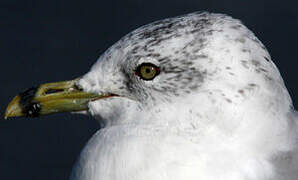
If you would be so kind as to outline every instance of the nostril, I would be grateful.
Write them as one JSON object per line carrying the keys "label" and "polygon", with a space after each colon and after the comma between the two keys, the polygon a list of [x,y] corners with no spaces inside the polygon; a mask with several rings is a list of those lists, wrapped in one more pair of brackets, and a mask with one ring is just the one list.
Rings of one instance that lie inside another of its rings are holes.
{"label": "nostril", "polygon": [[49,89],[45,91],[45,94],[48,94],[46,95],[55,93],[59,92],[63,92],[65,90],[61,89]]}

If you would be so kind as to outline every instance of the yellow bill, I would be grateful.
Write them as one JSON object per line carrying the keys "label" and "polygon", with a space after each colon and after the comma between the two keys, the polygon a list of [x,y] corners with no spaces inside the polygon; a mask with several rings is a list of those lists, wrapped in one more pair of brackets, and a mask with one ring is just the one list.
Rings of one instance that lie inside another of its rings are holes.
{"label": "yellow bill", "polygon": [[38,87],[34,87],[27,90],[17,95],[9,104],[6,110],[5,115],[5,120],[9,117],[17,117],[21,116],[32,117],[36,117],[49,114],[63,112],[70,112],[88,110],[88,102],[103,98],[114,96],[111,94],[102,94],[88,93],[81,90],[76,84],[77,78],[76,80],[57,82],[53,83],[49,83],[43,84]]}

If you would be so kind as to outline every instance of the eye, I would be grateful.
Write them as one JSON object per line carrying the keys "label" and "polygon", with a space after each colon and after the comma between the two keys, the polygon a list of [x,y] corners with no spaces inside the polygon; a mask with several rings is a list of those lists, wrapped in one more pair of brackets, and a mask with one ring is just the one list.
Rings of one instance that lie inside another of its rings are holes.
{"label": "eye", "polygon": [[160,68],[153,64],[149,63],[142,63],[142,64],[138,66],[135,73],[142,79],[145,80],[153,80],[160,72]]}

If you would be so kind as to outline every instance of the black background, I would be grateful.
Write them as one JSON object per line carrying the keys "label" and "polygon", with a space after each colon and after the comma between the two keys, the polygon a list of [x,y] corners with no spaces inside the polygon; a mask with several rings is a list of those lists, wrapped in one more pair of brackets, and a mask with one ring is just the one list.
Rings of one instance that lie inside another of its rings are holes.
{"label": "black background", "polygon": [[156,20],[201,10],[224,13],[240,19],[250,28],[265,45],[271,54],[274,61],[280,69],[294,102],[298,102],[297,52],[298,30],[298,20],[297,3],[290,1],[270,0],[266,1],[256,0],[183,0],[134,0],[74,1],[52,0],[45,1],[39,0],[6,0],[0,2],[0,80],[1,84],[0,99],[0,179],[45,180],[60,180],[68,179],[71,169],[80,151],[91,135],[97,131],[99,127],[98,123],[92,118],[81,115],[74,115],[65,113],[38,118],[21,118],[4,120],[3,115],[7,104],[18,92],[31,86],[46,82],[68,80],[75,78],[86,73],[102,52],[124,35],[140,26]]}

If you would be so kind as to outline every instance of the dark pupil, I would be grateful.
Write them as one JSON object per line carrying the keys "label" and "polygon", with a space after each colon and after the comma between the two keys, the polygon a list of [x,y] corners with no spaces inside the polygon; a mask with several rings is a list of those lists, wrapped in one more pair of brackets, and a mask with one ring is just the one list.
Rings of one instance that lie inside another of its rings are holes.
{"label": "dark pupil", "polygon": [[145,71],[146,73],[150,73],[151,72],[151,68],[146,68]]}

